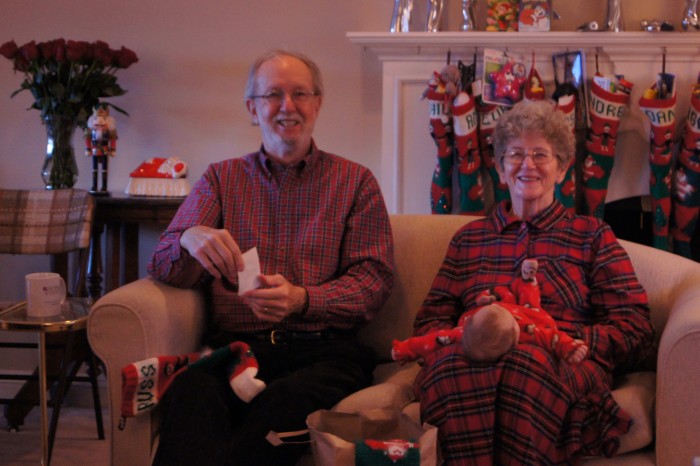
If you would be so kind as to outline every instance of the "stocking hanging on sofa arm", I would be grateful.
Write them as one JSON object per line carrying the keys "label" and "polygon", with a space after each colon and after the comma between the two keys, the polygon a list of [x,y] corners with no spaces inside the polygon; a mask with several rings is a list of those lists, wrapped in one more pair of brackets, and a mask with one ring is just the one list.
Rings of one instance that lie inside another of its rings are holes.
{"label": "stocking hanging on sofa arm", "polygon": [[151,410],[158,404],[175,378],[185,370],[196,367],[212,367],[220,365],[222,371],[226,370],[231,388],[238,397],[245,402],[249,402],[265,388],[265,383],[257,378],[258,363],[249,346],[242,342],[233,342],[214,351],[196,352],[178,356],[159,356],[136,362],[122,368],[122,402],[119,429],[124,429],[127,417],[132,417]]}
{"label": "stocking hanging on sofa arm", "polygon": [[674,223],[672,228],[673,252],[688,258],[692,258],[691,240],[697,225],[700,208],[700,76],[698,76],[698,82],[693,86],[690,101],[689,111],[684,128],[684,132],[674,175],[674,189],[672,199]]}
{"label": "stocking hanging on sofa arm", "polygon": [[660,73],[656,82],[648,89],[644,93],[638,102],[640,107],[650,122],[650,145],[649,152],[650,174],[650,192],[652,197],[653,239],[653,245],[658,249],[669,250],[668,234],[671,205],[671,164],[675,122],[675,110],[677,99],[675,84],[675,76],[667,73]]}

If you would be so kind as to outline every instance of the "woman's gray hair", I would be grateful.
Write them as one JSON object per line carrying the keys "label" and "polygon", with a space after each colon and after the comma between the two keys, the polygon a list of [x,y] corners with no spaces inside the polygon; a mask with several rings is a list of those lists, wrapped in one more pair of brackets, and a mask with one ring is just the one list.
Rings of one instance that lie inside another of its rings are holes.
{"label": "woman's gray hair", "polygon": [[324,90],[321,73],[319,68],[313,60],[300,53],[278,49],[272,50],[261,56],[251,65],[245,90],[245,94],[244,98],[247,100],[258,93],[255,88],[258,72],[261,66],[267,61],[284,57],[290,57],[295,58],[304,63],[311,73],[313,85],[313,92],[319,96],[323,95]]}
{"label": "woman's gray hair", "polygon": [[563,112],[556,110],[552,102],[544,100],[534,101],[523,100],[516,104],[512,108],[501,115],[498,120],[492,136],[495,160],[502,167],[505,152],[510,142],[525,135],[533,134],[541,136],[551,144],[560,166],[564,169],[568,168],[575,155],[575,139],[571,126]]}

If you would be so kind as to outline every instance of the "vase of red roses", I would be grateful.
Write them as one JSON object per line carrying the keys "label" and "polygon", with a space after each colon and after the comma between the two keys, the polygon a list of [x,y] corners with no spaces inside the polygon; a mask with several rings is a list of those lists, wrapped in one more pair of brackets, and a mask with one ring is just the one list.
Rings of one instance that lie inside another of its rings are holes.
{"label": "vase of red roses", "polygon": [[[47,149],[41,174],[47,189],[72,188],[77,181],[78,171],[72,141],[76,128],[85,128],[94,106],[103,98],[121,96],[127,92],[118,85],[115,72],[127,68],[138,61],[136,54],[128,48],[112,49],[104,41],[91,42],[60,39],[37,43],[32,41],[18,47],[14,41],[9,41],[0,46],[0,55],[12,61],[15,72],[23,73],[24,78],[19,89],[12,93],[12,97],[25,90],[30,92],[34,100],[30,108],[39,110],[47,135]],[[126,114],[124,110],[112,104],[106,103],[118,112]]]}

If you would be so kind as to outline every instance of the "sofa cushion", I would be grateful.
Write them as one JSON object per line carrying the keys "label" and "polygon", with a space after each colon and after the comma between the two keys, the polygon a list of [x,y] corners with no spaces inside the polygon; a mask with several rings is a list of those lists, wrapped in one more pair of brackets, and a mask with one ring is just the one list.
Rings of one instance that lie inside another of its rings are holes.
{"label": "sofa cushion", "polygon": [[629,432],[620,437],[620,445],[619,454],[644,448],[652,442],[654,435],[654,425],[656,385],[656,374],[652,372],[635,372],[617,378],[612,394],[614,399],[627,414],[632,417],[634,422]]}
{"label": "sofa cushion", "polygon": [[395,248],[396,274],[394,287],[390,296],[384,306],[374,318],[360,333],[360,340],[372,346],[378,353],[382,361],[390,360],[392,339],[405,339],[412,335],[414,317],[426,296],[444,258],[450,241],[456,231],[462,226],[479,217],[454,215],[432,216],[430,229],[422,226],[425,221],[425,215],[392,215],[391,220]]}

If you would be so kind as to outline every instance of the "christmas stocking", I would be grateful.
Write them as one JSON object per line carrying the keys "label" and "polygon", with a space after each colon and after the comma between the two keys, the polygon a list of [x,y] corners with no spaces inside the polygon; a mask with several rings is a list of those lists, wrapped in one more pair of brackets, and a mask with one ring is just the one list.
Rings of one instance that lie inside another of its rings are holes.
{"label": "christmas stocking", "polygon": [[484,211],[483,184],[480,171],[481,165],[481,157],[479,153],[478,120],[474,99],[465,91],[460,91],[454,101],[452,109],[453,119],[454,144],[458,162],[458,171],[460,190],[460,213],[467,214],[482,215]]}
{"label": "christmas stocking", "polygon": [[480,85],[476,85],[474,92],[479,123],[478,129],[479,137],[480,152],[483,166],[487,172],[492,182],[495,203],[510,199],[508,188],[506,184],[502,183],[496,169],[491,136],[496,125],[498,119],[507,109],[507,107],[493,104],[485,103],[481,97]]}
{"label": "christmas stocking", "polygon": [[433,214],[450,214],[452,210],[452,180],[453,156],[451,118],[451,103],[457,91],[460,77],[459,70],[455,65],[448,65],[440,73],[434,72],[428,84],[428,88],[423,92],[423,98],[428,98],[431,135],[437,147],[438,161],[433,174],[431,188],[431,210]]}
{"label": "christmas stocking", "polygon": [[586,158],[583,165],[584,214],[592,215],[602,219],[609,178],[613,168],[619,122],[624,113],[631,92],[632,84],[620,77],[616,79],[596,75],[592,81],[591,86],[589,109],[590,125],[586,142]]}
{"label": "christmas stocking", "polygon": [[661,73],[656,83],[644,93],[639,102],[640,107],[651,123],[650,146],[650,190],[652,198],[653,232],[653,246],[659,249],[669,250],[668,235],[671,206],[670,194],[671,190],[671,164],[675,119],[675,109],[677,98],[675,87],[675,76],[667,73]]}
{"label": "christmas stocking", "polygon": [[[575,195],[576,197],[575,182],[575,171],[576,161],[574,156],[567,170],[563,181],[555,186],[555,196],[567,210],[573,214],[576,214]],[[565,114],[570,126],[572,132],[575,136],[575,127],[576,93],[569,93],[558,97],[556,103],[556,108]]]}
{"label": "christmas stocking", "polygon": [[228,371],[230,384],[237,396],[247,403],[266,387],[264,382],[255,378],[258,368],[257,361],[247,344],[240,342],[234,342],[213,352],[192,353],[179,356],[163,356],[151,358],[130,364],[122,368],[122,399],[120,429],[124,428],[127,417],[131,417],[153,409],[159,402],[174,379],[185,370],[192,367],[212,367],[218,364],[225,363]]}
{"label": "christmas stocking", "polygon": [[694,85],[691,97],[689,111],[684,130],[684,135],[676,166],[674,177],[674,190],[672,199],[674,220],[672,229],[673,249],[675,253],[692,259],[692,253],[690,243],[697,224],[700,207],[700,76],[698,84]]}

